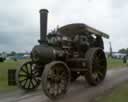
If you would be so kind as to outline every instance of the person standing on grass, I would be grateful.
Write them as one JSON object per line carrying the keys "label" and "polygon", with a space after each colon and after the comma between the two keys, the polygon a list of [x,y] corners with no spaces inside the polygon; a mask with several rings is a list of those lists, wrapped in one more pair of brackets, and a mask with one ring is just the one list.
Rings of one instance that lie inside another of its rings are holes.
{"label": "person standing on grass", "polygon": [[123,58],[123,63],[126,64],[127,62],[127,56],[126,54]]}

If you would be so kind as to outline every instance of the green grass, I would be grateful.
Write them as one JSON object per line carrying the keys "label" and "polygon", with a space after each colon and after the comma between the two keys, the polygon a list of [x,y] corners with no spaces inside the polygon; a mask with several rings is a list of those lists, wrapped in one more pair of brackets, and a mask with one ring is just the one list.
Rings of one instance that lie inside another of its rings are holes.
{"label": "green grass", "polygon": [[118,68],[125,67],[128,65],[126,64],[124,64],[123,61],[124,60],[116,59],[109,58],[107,59],[108,69],[114,68]]}
{"label": "green grass", "polygon": [[[15,86],[8,86],[8,69],[15,69],[19,67],[20,67],[21,64],[27,60],[20,60],[16,62],[14,61],[7,61],[3,63],[0,63],[0,91],[9,91],[17,89],[16,88]],[[124,62],[122,60],[114,59],[109,58],[108,61],[108,66],[109,70],[111,68],[117,68],[124,67],[127,65],[122,63]]]}
{"label": "green grass", "polygon": [[128,102],[128,82],[126,83],[125,83],[120,86],[116,88],[110,93],[106,96],[102,96],[97,98],[96,101],[97,102]]}
{"label": "green grass", "polygon": [[8,69],[15,69],[19,67],[24,61],[25,63],[25,60],[20,60],[16,62],[14,61],[7,61],[3,63],[0,62],[0,91],[4,92],[2,91],[9,91],[14,90],[17,88],[14,86],[8,86]]}

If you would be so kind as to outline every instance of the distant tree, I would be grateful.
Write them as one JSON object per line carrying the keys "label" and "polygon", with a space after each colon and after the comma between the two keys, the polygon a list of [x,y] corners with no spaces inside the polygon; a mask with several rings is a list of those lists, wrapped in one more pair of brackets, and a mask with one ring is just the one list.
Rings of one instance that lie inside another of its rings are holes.
{"label": "distant tree", "polygon": [[126,48],[123,48],[121,49],[117,52],[122,53],[128,54],[128,48],[124,49]]}
{"label": "distant tree", "polygon": [[13,51],[8,55],[13,56],[17,55],[16,54],[16,53],[17,52]]}

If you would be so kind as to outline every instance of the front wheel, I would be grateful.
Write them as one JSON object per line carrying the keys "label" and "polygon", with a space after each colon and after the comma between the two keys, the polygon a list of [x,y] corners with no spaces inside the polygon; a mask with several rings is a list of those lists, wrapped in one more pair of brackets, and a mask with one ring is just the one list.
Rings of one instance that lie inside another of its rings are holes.
{"label": "front wheel", "polygon": [[66,93],[68,85],[70,81],[70,71],[66,64],[62,62],[58,61],[53,61],[55,62],[52,62],[46,65],[44,71],[43,70],[42,81],[42,87],[45,94],[47,96],[52,99],[54,99],[59,98],[59,97],[64,95]]}

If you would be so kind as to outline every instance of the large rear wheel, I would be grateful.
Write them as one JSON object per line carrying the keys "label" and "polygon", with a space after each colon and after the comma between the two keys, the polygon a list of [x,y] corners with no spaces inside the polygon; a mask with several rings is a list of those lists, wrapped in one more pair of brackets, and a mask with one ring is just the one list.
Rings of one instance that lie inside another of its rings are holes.
{"label": "large rear wheel", "polygon": [[91,48],[87,51],[86,55],[87,63],[87,68],[88,70],[85,75],[86,79],[89,84],[94,86],[97,85],[103,81],[105,77],[107,68],[107,63],[104,51],[100,48]]}

